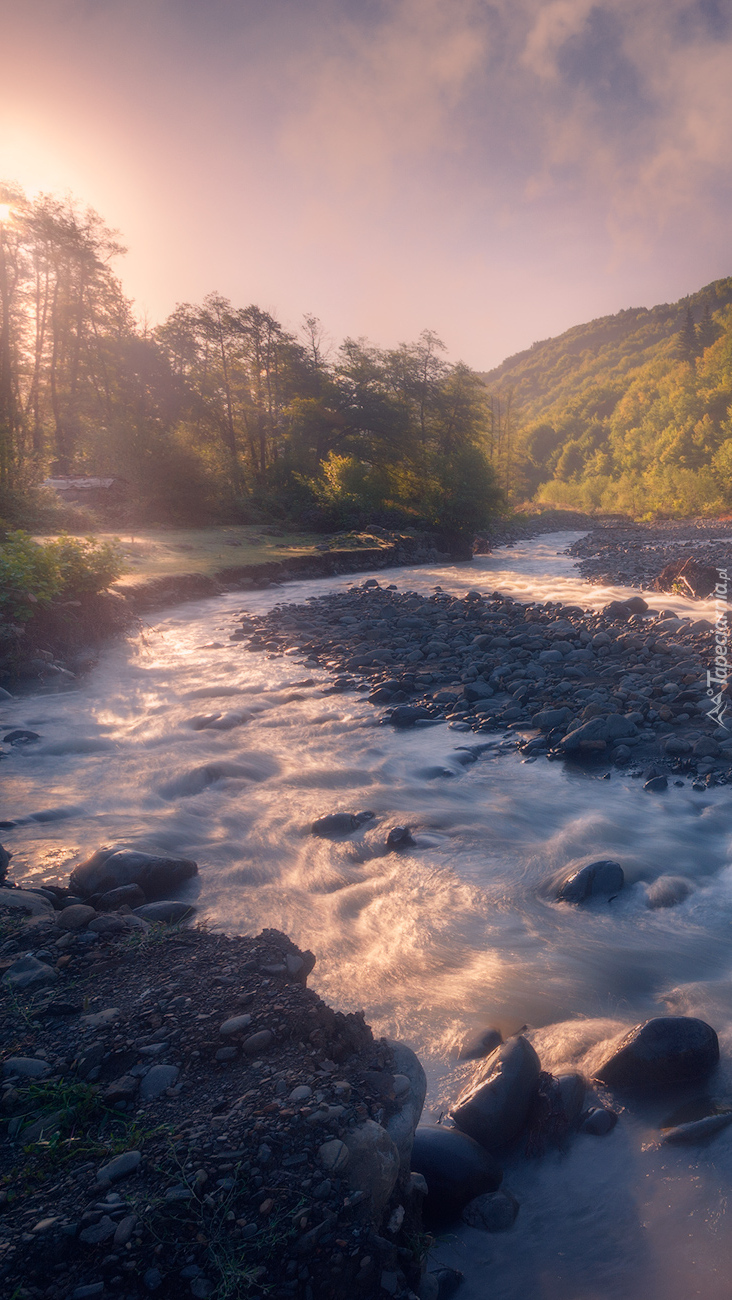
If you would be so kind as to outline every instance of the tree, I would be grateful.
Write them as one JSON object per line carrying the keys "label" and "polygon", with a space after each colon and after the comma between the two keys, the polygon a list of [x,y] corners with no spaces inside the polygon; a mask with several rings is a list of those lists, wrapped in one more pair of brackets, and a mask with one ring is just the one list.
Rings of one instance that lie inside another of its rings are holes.
{"label": "tree", "polygon": [[692,363],[699,352],[699,342],[691,306],[687,306],[683,325],[677,336],[678,344],[678,353],[682,360]]}

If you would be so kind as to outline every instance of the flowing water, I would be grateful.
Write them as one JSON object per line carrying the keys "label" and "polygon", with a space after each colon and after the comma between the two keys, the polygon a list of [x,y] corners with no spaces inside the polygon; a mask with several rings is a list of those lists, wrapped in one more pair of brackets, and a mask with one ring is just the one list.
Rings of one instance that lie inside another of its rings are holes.
{"label": "flowing water", "polygon": [[[311,983],[330,1004],[345,1010],[363,1008],[375,1031],[403,1038],[418,1051],[429,1074],[428,1117],[444,1109],[468,1071],[450,1056],[459,1039],[490,1024],[508,1034],[528,1023],[545,1068],[580,1066],[592,1049],[628,1025],[664,1011],[703,1015],[719,1031],[723,1060],[732,1059],[732,810],[728,786],[695,793],[688,784],[651,796],[629,774],[581,775],[494,746],[467,766],[460,748],[477,740],[442,725],[401,734],[378,724],[379,714],[357,694],[322,696],[327,674],[286,657],[270,659],[228,640],[236,611],[263,609],[365,580],[363,575],[234,594],[176,608],[136,637],[106,649],[94,671],[73,689],[5,702],[3,722],[39,731],[41,743],[13,750],[2,766],[3,816],[18,823],[3,835],[19,880],[66,880],[70,867],[102,843],[120,842],[197,859],[201,873],[189,890],[202,918],[232,934],[276,926],[319,955]],[[648,1104],[627,1110],[611,1137],[578,1137],[567,1153],[510,1163],[505,1179],[523,1206],[513,1231],[497,1236],[459,1227],[439,1248],[440,1256],[466,1272],[462,1300],[689,1300],[728,1300],[732,1292],[732,1237],[727,1202],[732,1179],[732,1129],[702,1148],[658,1148],[658,1125],[666,1111]],[[402,590],[500,590],[524,599],[558,599],[596,609],[625,590],[584,584],[564,549],[577,535],[552,534],[459,566],[391,570],[376,576]],[[559,870],[600,856],[621,860],[629,885],[613,904],[583,909],[552,903],[546,885]],[[314,839],[307,831],[313,819],[329,811],[374,810],[377,822],[343,843]],[[649,909],[648,888],[663,875],[686,879],[690,895],[676,907]],[[387,827],[409,823],[419,846],[403,856],[384,852]],[[712,605],[663,597],[679,614],[711,614]],[[197,717],[220,713],[219,730],[196,729]],[[723,1068],[711,1091],[721,1098],[732,1085]]]}

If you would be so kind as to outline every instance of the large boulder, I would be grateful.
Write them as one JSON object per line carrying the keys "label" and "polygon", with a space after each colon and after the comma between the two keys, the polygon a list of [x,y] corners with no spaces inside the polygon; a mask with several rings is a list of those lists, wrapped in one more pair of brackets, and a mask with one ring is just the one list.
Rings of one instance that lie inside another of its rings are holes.
{"label": "large boulder", "polygon": [[439,1223],[459,1215],[464,1206],[476,1197],[497,1190],[502,1180],[502,1170],[494,1158],[477,1142],[458,1129],[424,1125],[416,1130],[412,1155],[412,1169],[425,1177],[428,1189],[424,1210],[427,1222]]}
{"label": "large boulder", "polygon": [[451,1113],[457,1127],[490,1151],[500,1150],[513,1142],[525,1126],[536,1091],[541,1067],[537,1054],[527,1039],[519,1035],[500,1045],[487,1060],[475,1079],[461,1095]]}
{"label": "large boulder", "polygon": [[165,898],[198,872],[197,863],[191,860],[164,857],[126,848],[111,847],[99,849],[72,871],[70,879],[72,892],[84,898],[133,884],[139,885],[147,899],[151,901]]}
{"label": "large boulder", "polygon": [[617,1046],[612,1053],[595,1071],[595,1076],[609,1086],[635,1088],[662,1088],[675,1085],[702,1082],[719,1062],[719,1046],[716,1031],[705,1022],[698,1018],[669,1016],[655,1018],[633,1028]]}
{"label": "large boulder", "polygon": [[562,883],[557,892],[558,901],[580,904],[595,898],[610,899],[614,897],[622,890],[624,883],[624,873],[622,867],[612,860],[599,860],[583,867],[574,872]]}
{"label": "large boulder", "polygon": [[398,1149],[386,1129],[371,1119],[349,1132],[345,1139],[345,1145],[349,1154],[346,1175],[351,1190],[364,1192],[369,1196],[372,1221],[375,1225],[379,1224],[386,1206],[399,1176],[400,1160]]}
{"label": "large boulder", "polygon": [[395,1079],[406,1080],[407,1084],[399,1094],[400,1109],[390,1116],[386,1124],[386,1129],[396,1146],[400,1156],[400,1172],[404,1177],[410,1173],[414,1135],[422,1113],[426,1092],[426,1075],[417,1055],[407,1045],[396,1040],[387,1040],[392,1052]]}
{"label": "large boulder", "polygon": [[0,906],[23,912],[33,917],[51,917],[54,909],[48,898],[36,893],[20,889],[0,888]]}

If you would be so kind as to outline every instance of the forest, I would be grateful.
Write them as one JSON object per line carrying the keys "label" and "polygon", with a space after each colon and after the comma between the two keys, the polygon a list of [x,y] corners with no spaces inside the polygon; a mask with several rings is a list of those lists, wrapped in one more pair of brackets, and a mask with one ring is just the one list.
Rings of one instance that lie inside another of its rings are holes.
{"label": "forest", "polygon": [[675,304],[626,311],[575,328],[557,338],[541,342],[482,377],[490,389],[495,429],[503,444],[503,463],[509,467],[503,485],[511,497],[594,512],[617,512],[638,518],[721,514],[732,508],[732,277],[715,282]]}
{"label": "forest", "polygon": [[426,329],[415,343],[382,351],[361,337],[330,346],[320,321],[308,314],[294,333],[254,303],[239,308],[214,291],[199,305],[182,303],[155,329],[139,325],[115,270],[125,248],[99,215],[68,198],[42,195],[30,201],[18,188],[0,186],[0,516],[8,526],[53,527],[50,494],[39,487],[48,476],[112,476],[124,485],[123,515],[104,522],[186,523],[278,521],[318,531],[336,531],[365,525],[439,527],[444,534],[467,535],[486,524],[503,499],[491,461],[491,404],[481,379],[463,363],[449,364],[438,335]]}

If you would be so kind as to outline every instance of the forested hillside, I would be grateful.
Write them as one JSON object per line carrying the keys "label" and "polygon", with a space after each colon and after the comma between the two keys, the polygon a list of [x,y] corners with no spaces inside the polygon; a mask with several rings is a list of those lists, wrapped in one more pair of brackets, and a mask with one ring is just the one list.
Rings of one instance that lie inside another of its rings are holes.
{"label": "forested hillside", "polygon": [[182,304],[157,329],[140,328],[113,268],[125,249],[97,214],[48,195],[29,202],[19,190],[0,186],[0,520],[25,523],[39,503],[38,484],[48,475],[116,476],[123,482],[126,520],[187,523],[278,520],[325,531],[364,525],[438,525],[444,534],[466,535],[487,522],[500,497],[488,454],[489,406],[483,384],[467,366],[444,361],[444,346],[432,332],[424,331],[416,343],[384,351],[359,338],[328,349],[320,323],[310,315],[294,333],[255,304],[238,306],[211,292],[201,304]]}
{"label": "forested hillside", "polygon": [[483,376],[492,397],[495,453],[506,485],[515,497],[535,495],[542,501],[588,509],[617,510],[640,516],[657,512],[677,515],[720,512],[732,504],[732,278],[725,278],[674,304],[626,311],[574,328],[558,338],[539,343]]}

